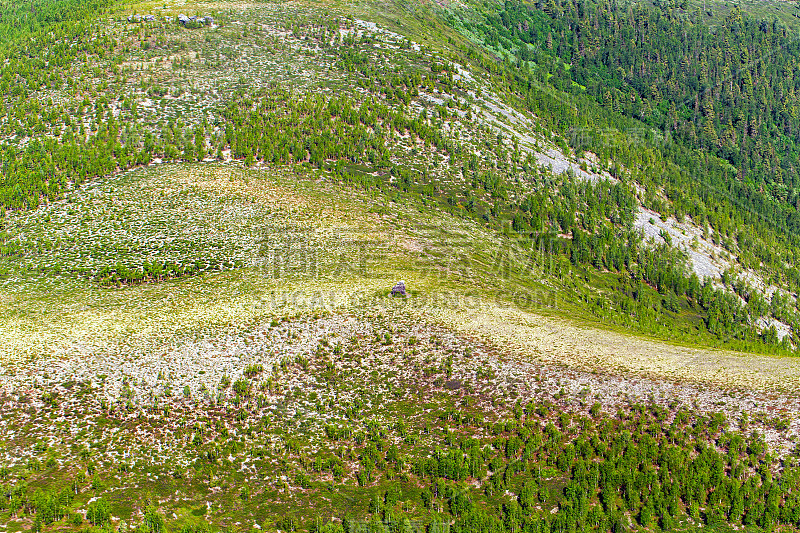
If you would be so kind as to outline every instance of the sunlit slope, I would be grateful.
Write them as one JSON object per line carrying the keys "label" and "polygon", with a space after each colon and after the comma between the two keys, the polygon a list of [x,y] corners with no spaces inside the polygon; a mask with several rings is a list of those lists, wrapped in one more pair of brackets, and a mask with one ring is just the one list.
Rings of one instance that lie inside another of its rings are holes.
{"label": "sunlit slope", "polygon": [[[35,252],[4,281],[0,345],[6,372],[51,358],[76,357],[90,353],[155,354],[164,347],[226,331],[237,331],[286,317],[331,314],[356,315],[386,307],[423,323],[437,324],[495,345],[520,360],[573,367],[712,383],[723,386],[798,390],[799,363],[796,359],[753,356],[688,348],[633,336],[574,321],[576,307],[561,295],[564,289],[545,276],[548,266],[529,251],[516,249],[477,224],[422,205],[376,201],[368,194],[277,169],[245,170],[231,165],[166,165],[135,171],[70,195],[68,199],[20,216],[16,222]],[[137,283],[114,281],[115,269],[140,269],[168,257],[168,264],[194,267],[190,273],[160,280],[151,275]],[[387,298],[390,287],[399,279],[404,279],[411,292],[407,301]],[[113,189],[115,201],[105,197]]]}

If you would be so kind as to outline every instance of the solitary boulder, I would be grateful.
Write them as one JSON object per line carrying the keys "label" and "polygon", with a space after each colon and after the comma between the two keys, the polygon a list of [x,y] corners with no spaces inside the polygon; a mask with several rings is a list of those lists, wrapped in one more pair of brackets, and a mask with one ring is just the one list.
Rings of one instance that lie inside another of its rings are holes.
{"label": "solitary boulder", "polygon": [[391,291],[391,296],[400,296],[405,297],[407,296],[404,281],[400,280],[397,284],[395,284]]}

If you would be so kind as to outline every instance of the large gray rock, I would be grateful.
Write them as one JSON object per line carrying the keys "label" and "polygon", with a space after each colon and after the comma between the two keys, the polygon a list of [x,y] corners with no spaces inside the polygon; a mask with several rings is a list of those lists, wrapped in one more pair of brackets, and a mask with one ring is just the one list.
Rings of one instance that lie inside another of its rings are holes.
{"label": "large gray rock", "polygon": [[391,295],[394,296],[401,296],[405,297],[407,295],[406,292],[406,288],[404,282],[405,281],[399,281],[398,283],[394,285],[391,291]]}

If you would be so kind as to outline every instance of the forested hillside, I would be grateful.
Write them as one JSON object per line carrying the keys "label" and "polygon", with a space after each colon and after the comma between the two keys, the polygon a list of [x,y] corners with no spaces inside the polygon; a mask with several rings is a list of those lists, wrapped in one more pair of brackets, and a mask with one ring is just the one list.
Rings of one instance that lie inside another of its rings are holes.
{"label": "forested hillside", "polygon": [[[687,156],[673,153],[672,142],[719,157],[733,165],[725,178],[734,200],[757,211],[789,232],[796,233],[800,223],[797,207],[798,201],[797,137],[800,130],[800,97],[795,73],[800,61],[800,44],[782,23],[757,20],[735,9],[722,26],[709,28],[698,14],[685,12],[676,6],[655,7],[645,4],[630,5],[623,2],[547,2],[533,3],[510,1],[499,11],[488,8],[484,17],[452,20],[466,34],[515,63],[519,69],[532,71],[532,78],[574,95],[587,95],[604,108],[638,120],[664,137],[668,157],[682,164]],[[591,133],[578,131],[573,137],[577,148],[587,141]],[[562,129],[580,125],[559,120]],[[584,125],[603,128],[605,120]],[[539,109],[543,116],[548,116],[546,108]]]}
{"label": "forested hillside", "polygon": [[800,79],[800,49],[791,30],[760,15],[771,5],[724,6],[725,20],[678,3],[583,0],[429,2],[425,0],[308,0],[276,1],[0,0],[0,531],[45,533],[520,533],[797,532],[800,528],[800,266]]}
{"label": "forested hillside", "polygon": [[107,161],[99,161],[92,143],[77,143],[74,135],[66,134],[55,142],[47,142],[46,135],[53,134],[60,137],[61,131],[50,131],[56,124],[69,125],[74,118],[55,108],[52,98],[47,98],[48,89],[65,86],[74,91],[74,80],[68,77],[66,68],[75,61],[91,63],[95,57],[103,57],[112,40],[92,33],[93,21],[112,4],[111,0],[34,0],[26,2],[4,1],[0,7],[0,90],[3,96],[0,106],[0,138],[5,141],[1,156],[3,172],[0,176],[0,205],[4,208],[34,208],[43,200],[58,198],[69,182],[80,185],[88,176],[104,175],[118,168]]}
{"label": "forested hillside", "polygon": [[[724,28],[710,28],[679,9],[571,2],[486,4],[427,14],[442,17],[473,42],[469,46],[452,38],[430,56],[415,52],[407,38],[395,37],[395,52],[376,54],[374,37],[359,36],[355,22],[328,16],[282,23],[282,31],[308,55],[317,54],[318,85],[343,84],[329,97],[309,98],[272,78],[262,87],[247,88],[231,74],[231,90],[186,89],[181,76],[223,68],[221,58],[236,57],[230,48],[215,46],[218,35],[205,26],[190,29],[166,18],[136,26],[104,13],[112,3],[63,4],[43,1],[28,5],[6,4],[2,22],[6,31],[3,105],[0,201],[4,210],[28,210],[60,198],[64,191],[98,177],[156,161],[238,160],[245,165],[301,165],[322,171],[331,179],[426,203],[486,223],[500,233],[550,255],[557,278],[577,267],[584,281],[560,280],[568,299],[597,318],[659,336],[761,351],[790,350],[800,323],[793,297],[800,289],[798,254],[794,142],[797,125],[791,72],[797,53],[788,31],[735,12]],[[670,246],[648,247],[633,226],[640,204],[666,217],[690,218],[714,243],[736,257],[736,268],[752,270],[766,284],[787,289],[773,298],[731,270],[723,280],[705,280],[691,271],[685,253]],[[533,137],[577,158],[597,154],[591,166],[619,184],[591,184],[537,165],[535,147],[487,126],[479,87],[462,74],[464,67],[488,78],[483,90],[496,91],[508,105],[535,114]],[[128,264],[114,260],[97,266],[63,265],[46,272],[72,272],[101,283],[140,283],[202,272],[198,258],[179,268],[172,258],[154,256]],[[13,257],[33,256],[36,249],[52,250],[53,243],[32,244],[0,232],[0,253]],[[790,332],[780,337],[762,320],[776,320]],[[221,27],[227,39],[243,39],[235,28]],[[254,46],[271,50],[278,44],[259,37]],[[125,33],[107,31],[108,19],[125,28]],[[169,68],[153,70],[158,61],[169,62]]]}

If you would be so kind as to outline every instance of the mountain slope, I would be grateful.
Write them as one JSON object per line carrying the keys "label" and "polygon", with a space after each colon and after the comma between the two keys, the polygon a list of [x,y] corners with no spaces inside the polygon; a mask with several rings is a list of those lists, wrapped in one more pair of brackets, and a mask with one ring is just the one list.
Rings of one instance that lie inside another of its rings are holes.
{"label": "mountain slope", "polygon": [[[107,29],[94,41],[90,62],[70,65],[71,73],[30,95],[10,96],[7,109],[39,108],[28,129],[16,117],[7,120],[6,176],[9,207],[31,206],[95,175],[152,161],[240,160],[247,164],[303,164],[329,172],[332,179],[429,199],[523,238],[526,246],[553,251],[556,264],[568,257],[573,267],[588,269],[588,286],[564,298],[581,301],[589,313],[652,334],[750,350],[774,351],[775,342],[785,339],[782,351],[794,343],[794,268],[783,268],[793,255],[792,232],[774,227],[724,192],[733,183],[728,164],[709,155],[699,156],[675,140],[664,144],[652,129],[643,137],[631,137],[630,129],[645,127],[587,99],[585,95],[560,92],[563,82],[545,73],[550,55],[543,55],[536,69],[492,62],[490,57],[436,24],[425,31],[449,38],[440,47],[423,50],[418,43],[360,20],[312,13],[300,4],[287,8],[267,4],[243,30],[215,11],[215,21],[191,30],[176,22],[178,8],[155,8],[154,22],[126,22],[133,8],[122,9],[111,40]],[[716,266],[700,269],[679,255],[697,256],[689,241],[677,255],[669,247],[641,248],[636,229],[652,234],[646,207],[664,217],[689,218],[702,237],[700,260]],[[120,274],[112,263],[97,266],[102,272],[73,265],[96,282],[115,277],[127,282],[164,276],[160,270],[172,271],[167,254],[155,255],[145,264],[118,265],[133,272]],[[5,255],[18,255],[24,246],[11,230],[3,239]],[[605,195],[583,184],[586,178],[616,181]],[[437,17],[427,7],[398,17],[408,26],[420,17]],[[302,96],[314,90],[338,95],[330,100]],[[710,189],[692,186],[699,173],[710,181]],[[41,111],[42,100],[61,102]],[[622,274],[618,282],[603,271]],[[660,293],[646,298],[650,286]],[[712,276],[705,289],[703,276]]]}
{"label": "mountain slope", "polygon": [[[796,530],[800,525],[797,327],[792,190],[775,188],[795,164],[782,154],[756,161],[758,143],[791,148],[793,120],[775,112],[789,79],[774,79],[795,57],[784,32],[740,15],[746,38],[677,6],[502,2],[118,2],[94,5],[89,15],[71,2],[0,3],[4,65],[0,256],[0,523],[5,531],[201,532],[262,529],[275,532],[450,531]],[[735,112],[718,93],[730,40],[750,39],[754,48],[768,37],[785,45],[773,64],[755,63],[750,75],[755,91],[736,100],[766,127],[748,132],[735,159],[719,145],[680,132],[706,126],[710,137]],[[714,109],[682,107],[677,129],[665,119],[673,102],[689,94],[693,78]],[[648,52],[672,60],[672,31],[691,54],[660,72]],[[700,44],[715,52],[706,82],[700,84]],[[388,295],[401,278],[409,290],[405,299]]]}

